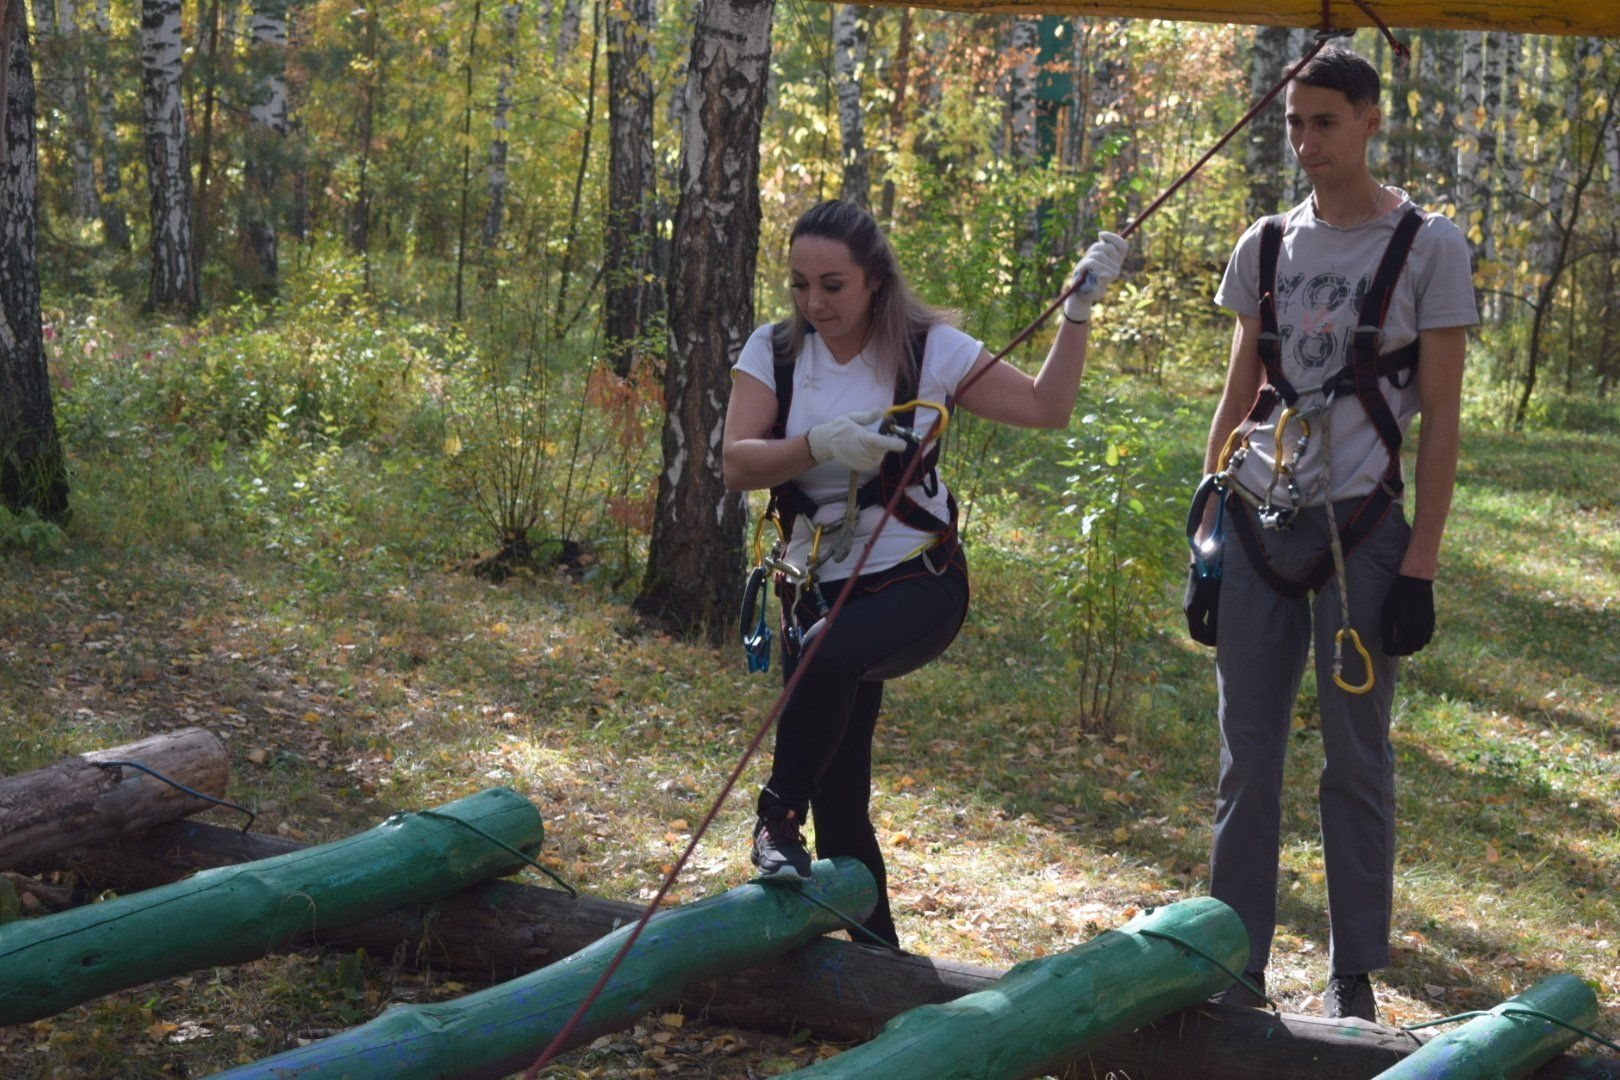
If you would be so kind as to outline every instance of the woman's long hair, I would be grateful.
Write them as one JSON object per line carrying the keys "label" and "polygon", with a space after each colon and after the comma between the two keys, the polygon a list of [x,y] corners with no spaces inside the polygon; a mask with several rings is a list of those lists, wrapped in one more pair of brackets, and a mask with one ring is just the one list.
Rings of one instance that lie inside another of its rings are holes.
{"label": "woman's long hair", "polygon": [[[926,304],[912,292],[900,268],[894,249],[870,213],[856,204],[841,200],[826,200],[802,213],[792,229],[790,243],[804,235],[844,242],[854,261],[878,288],[873,300],[870,335],[862,351],[878,370],[910,397],[917,389],[918,373],[909,348],[913,338],[939,323],[956,324],[956,312]],[[798,358],[810,325],[795,302],[792,316],[776,327],[776,355]]]}

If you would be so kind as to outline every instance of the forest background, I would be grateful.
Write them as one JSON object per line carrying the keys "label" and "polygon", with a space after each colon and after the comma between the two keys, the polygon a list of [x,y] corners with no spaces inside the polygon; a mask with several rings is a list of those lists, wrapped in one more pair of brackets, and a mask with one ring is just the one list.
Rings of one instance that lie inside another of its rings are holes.
{"label": "forest background", "polygon": [[[194,722],[231,741],[235,790],[282,833],[315,840],[498,782],[533,795],[548,817],[548,863],[602,896],[644,897],[769,705],[770,681],[744,676],[731,638],[749,517],[690,443],[716,422],[730,355],[751,327],[783,313],[786,228],[814,200],[841,194],[872,205],[919,291],[996,349],[1055,295],[1079,245],[1130,220],[1309,45],[1302,31],[1121,20],[966,15],[841,5],[614,2],[400,3],[19,0],[8,6],[6,238],[0,293],[21,344],[6,355],[6,497],[0,515],[0,772]],[[1387,1014],[1410,1020],[1489,1002],[1551,970],[1575,970],[1599,987],[1613,1035],[1620,988],[1613,882],[1620,867],[1620,556],[1614,491],[1620,479],[1620,116],[1620,48],[1601,39],[1417,31],[1409,66],[1366,31],[1354,43],[1386,73],[1386,123],[1374,173],[1456,220],[1473,242],[1484,324],[1471,343],[1460,492],[1440,586],[1441,638],[1407,668],[1397,734],[1405,825]],[[1126,281],[1100,310],[1083,402],[1068,432],[1022,434],[960,419],[946,447],[977,580],[973,620],[946,661],[902,684],[885,718],[877,804],[907,947],[1003,964],[1080,941],[1140,906],[1202,891],[1215,752],[1209,663],[1178,629],[1182,515],[1223,371],[1230,322],[1209,302],[1232,242],[1251,218],[1302,198],[1275,107],[1140,230]],[[303,953],[120,994],[0,1038],[7,1075],[155,1075],[260,1057],[398,1002],[455,995],[461,984],[378,959]],[[1323,885],[1309,776],[1320,756],[1309,681],[1295,725],[1277,985],[1287,1006],[1309,1010],[1324,973]],[[777,1072],[831,1048],[653,1020],[574,1059],[588,1074]],[[678,899],[746,878],[746,799],[729,808]],[[703,174],[705,120],[760,134]],[[701,28],[749,17],[754,51],[720,60]],[[719,504],[725,527],[694,531],[684,516]],[[47,381],[18,380],[31,354]],[[1013,361],[1039,363],[1042,335]]]}

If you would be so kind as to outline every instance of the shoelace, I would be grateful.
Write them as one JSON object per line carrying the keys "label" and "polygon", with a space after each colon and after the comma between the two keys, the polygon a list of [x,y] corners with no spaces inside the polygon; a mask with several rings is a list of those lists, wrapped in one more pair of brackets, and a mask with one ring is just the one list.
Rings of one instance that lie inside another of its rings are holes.
{"label": "shoelace", "polygon": [[762,818],[766,834],[771,843],[778,847],[789,843],[803,846],[804,838],[797,819],[784,816],[779,818],[767,817]]}

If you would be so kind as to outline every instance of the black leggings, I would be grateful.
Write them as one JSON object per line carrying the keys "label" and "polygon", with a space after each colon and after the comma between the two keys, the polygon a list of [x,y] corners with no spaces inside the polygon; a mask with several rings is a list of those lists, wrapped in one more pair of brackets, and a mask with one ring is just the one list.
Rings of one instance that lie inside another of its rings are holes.
{"label": "black leggings", "polygon": [[[965,560],[958,546],[936,575],[922,556],[860,581],[857,594],[847,602],[779,718],[772,774],[759,806],[788,805],[803,817],[807,808],[814,823],[817,857],[853,856],[869,868],[877,881],[879,903],[864,925],[877,936],[898,945],[887,894],[884,862],[869,815],[873,739],[885,681],[912,672],[939,656],[954,639],[967,613],[969,589]],[[793,615],[804,632],[803,651],[821,637],[826,625],[810,604],[800,601]],[[783,665],[785,679],[793,676],[799,655],[789,655]],[[822,586],[829,602],[842,586],[842,582]]]}

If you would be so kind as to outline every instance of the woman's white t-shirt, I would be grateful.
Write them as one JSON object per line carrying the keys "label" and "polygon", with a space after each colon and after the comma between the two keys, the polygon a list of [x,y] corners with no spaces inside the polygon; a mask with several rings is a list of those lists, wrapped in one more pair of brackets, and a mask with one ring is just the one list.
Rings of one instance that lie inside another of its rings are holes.
{"label": "woman's white t-shirt", "polygon": [[[803,348],[792,369],[794,388],[784,436],[790,439],[836,417],[894,404],[894,388],[862,354],[843,364],[836,361],[818,334],[807,334]],[[917,399],[942,403],[951,397],[983,351],[983,344],[955,327],[936,323],[927,336]],[[850,472],[835,462],[821,463],[794,478],[794,482],[820,507],[813,520],[834,529],[843,516]],[[884,528],[862,573],[884,570],[918,554],[934,537],[892,519]],[[775,373],[771,325],[758,327],[740,352],[732,371],[754,377],[775,393]],[[846,579],[882,514],[881,505],[863,509],[858,534],[846,559],[824,564],[817,576],[824,582]],[[919,483],[908,488],[908,496],[937,517],[948,520],[947,489],[942,481],[930,497]],[[811,544],[812,524],[801,517],[796,521],[786,560],[794,566],[803,566]],[[932,409],[917,409],[913,424],[920,433],[930,431],[939,419]],[[878,474],[875,470],[859,475],[862,484]]]}

